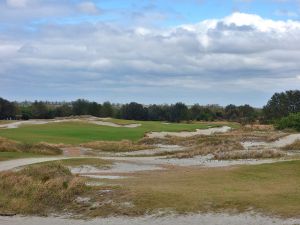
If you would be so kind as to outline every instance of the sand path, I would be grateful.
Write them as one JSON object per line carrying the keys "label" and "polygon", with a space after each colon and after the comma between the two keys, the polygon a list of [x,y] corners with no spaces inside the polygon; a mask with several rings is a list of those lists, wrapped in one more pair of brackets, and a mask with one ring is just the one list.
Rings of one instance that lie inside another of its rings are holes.
{"label": "sand path", "polygon": [[181,216],[162,216],[158,217],[152,216],[139,217],[135,218],[125,217],[120,217],[98,218],[90,220],[78,220],[68,219],[49,217],[21,217],[17,216],[13,217],[0,217],[0,224],[3,225],[41,225],[39,224],[48,225],[118,225],[181,225],[185,224],[192,225],[260,225],[293,225],[300,224],[300,219],[282,219],[274,217],[270,217],[252,213],[246,213],[234,215],[227,214],[221,213],[223,214],[201,214]]}

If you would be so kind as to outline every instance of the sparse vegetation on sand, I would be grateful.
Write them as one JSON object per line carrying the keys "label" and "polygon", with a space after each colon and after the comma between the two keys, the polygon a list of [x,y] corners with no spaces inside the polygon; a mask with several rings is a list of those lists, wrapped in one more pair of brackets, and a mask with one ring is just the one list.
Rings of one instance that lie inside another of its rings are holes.
{"label": "sparse vegetation on sand", "polygon": [[298,140],[293,143],[282,148],[282,150],[300,150],[300,140]]}
{"label": "sparse vegetation on sand", "polygon": [[24,143],[19,142],[0,137],[0,152],[14,152],[27,153],[31,153],[47,155],[58,155],[62,153],[61,147],[63,146],[59,145],[58,145],[41,142],[36,144]]}
{"label": "sparse vegetation on sand", "polygon": [[0,189],[1,193],[0,198],[0,213],[11,213],[42,215],[47,215],[50,213],[61,213],[73,204],[76,197],[88,191],[83,179],[72,175],[68,169],[57,163],[51,163],[53,164],[31,166],[20,171],[14,172],[4,172],[0,173]]}
{"label": "sparse vegetation on sand", "polygon": [[82,147],[90,148],[96,151],[115,152],[127,152],[136,151],[154,148],[153,146],[144,144],[139,144],[131,141],[125,140],[117,142],[118,141],[97,141],[81,144]]}
{"label": "sparse vegetation on sand", "polygon": [[48,162],[40,163],[40,165],[51,165],[54,163],[56,163],[65,166],[72,167],[85,166],[87,165],[100,168],[102,167],[106,167],[111,165],[111,161],[105,160],[98,158],[69,158],[71,159],[66,159],[54,161]]}
{"label": "sparse vegetation on sand", "polygon": [[286,155],[287,154],[282,151],[278,150],[267,149],[265,150],[246,150],[238,151],[224,152],[220,152],[214,153],[214,159],[219,160],[228,160],[247,159],[261,159],[274,158],[278,158],[282,157]]}
{"label": "sparse vegetation on sand", "polygon": [[195,141],[194,145],[187,150],[180,152],[176,153],[173,157],[180,158],[191,158],[198,155],[205,155],[218,153],[223,152],[227,152],[236,150],[240,150],[244,149],[240,142],[237,141],[237,140],[226,137],[216,136],[210,136],[206,137],[198,137]]}

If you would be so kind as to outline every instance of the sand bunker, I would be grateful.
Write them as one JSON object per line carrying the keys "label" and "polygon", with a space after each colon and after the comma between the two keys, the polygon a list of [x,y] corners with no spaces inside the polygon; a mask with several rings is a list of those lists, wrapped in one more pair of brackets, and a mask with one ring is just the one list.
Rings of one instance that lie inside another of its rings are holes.
{"label": "sand bunker", "polygon": [[245,149],[252,150],[250,149],[267,148],[265,149],[274,148],[279,148],[284,147],[288,145],[293,144],[295,141],[300,140],[300,134],[293,134],[289,135],[279,139],[279,140],[272,142],[254,142],[256,141],[250,142],[252,141],[243,142],[241,143]]}
{"label": "sand bunker", "polygon": [[89,123],[90,123],[103,126],[117,127],[132,128],[140,127],[142,125],[140,124],[132,124],[122,125],[110,122],[104,121],[89,121]]}
{"label": "sand bunker", "polygon": [[149,163],[137,162],[127,161],[125,162],[115,162],[112,166],[104,168],[98,168],[91,166],[86,165],[88,166],[74,167],[70,169],[73,174],[77,174],[81,175],[86,174],[90,174],[97,175],[102,174],[123,173],[132,173],[142,171],[158,170],[163,168],[156,165]]}
{"label": "sand bunker", "polygon": [[105,121],[101,121],[97,120],[100,118],[93,117],[89,117],[91,118],[75,119],[64,119],[44,120],[35,120],[19,121],[0,125],[0,128],[11,129],[15,129],[21,127],[19,126],[28,125],[41,125],[51,123],[74,122],[86,122],[97,125],[104,126],[115,127],[134,128],[141,126],[141,124],[133,124],[121,125],[114,123]]}
{"label": "sand bunker", "polygon": [[229,131],[233,128],[227,126],[223,126],[223,127],[212,128],[206,129],[197,129],[196,131],[192,132],[186,132],[188,131],[180,132],[153,132],[146,134],[147,137],[152,138],[164,138],[167,136],[185,137],[189,137],[197,135],[211,135],[215,133],[224,133]]}

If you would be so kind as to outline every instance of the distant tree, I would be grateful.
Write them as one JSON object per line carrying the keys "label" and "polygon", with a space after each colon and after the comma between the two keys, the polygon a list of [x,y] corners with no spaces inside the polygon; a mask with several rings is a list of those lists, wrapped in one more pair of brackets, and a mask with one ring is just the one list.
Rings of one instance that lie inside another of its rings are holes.
{"label": "distant tree", "polygon": [[187,120],[188,118],[188,109],[186,105],[180,102],[173,105],[170,108],[170,115],[169,120],[173,122],[179,122],[183,120]]}
{"label": "distant tree", "polygon": [[238,115],[239,121],[237,122],[245,123],[249,123],[254,122],[257,117],[257,114],[254,108],[249,105],[245,104],[247,105],[239,106],[238,109]]}
{"label": "distant tree", "polygon": [[225,115],[225,119],[232,121],[237,120],[237,119],[239,115],[238,107],[232,104],[226,106],[224,111]]}
{"label": "distant tree", "polygon": [[170,107],[166,105],[157,105],[153,104],[155,105],[150,105],[148,108],[148,120],[155,121],[164,121],[168,120],[169,116],[169,109]]}
{"label": "distant tree", "polygon": [[107,102],[104,102],[102,106],[102,110],[100,111],[102,111],[101,115],[104,117],[112,117],[114,114],[114,110],[112,104],[110,102],[106,101]]}
{"label": "distant tree", "polygon": [[55,117],[67,117],[72,115],[72,108],[71,106],[67,104],[62,104],[64,105],[58,106],[55,110]]}
{"label": "distant tree", "polygon": [[16,117],[17,109],[17,107],[15,103],[9,102],[9,101],[2,98],[0,98],[0,119],[12,119]]}
{"label": "distant tree", "polygon": [[89,104],[89,110],[88,108],[89,113],[88,114],[96,117],[100,117],[101,115],[101,111],[102,107],[101,104],[95,103],[97,102],[93,102]]}
{"label": "distant tree", "polygon": [[300,112],[300,91],[298,90],[292,90],[280,93],[275,93],[268,102],[266,106],[264,106],[263,111],[265,120],[268,121],[273,121],[289,115],[291,113],[295,113]]}
{"label": "distant tree", "polygon": [[31,109],[32,117],[36,119],[47,119],[52,117],[49,114],[49,110],[47,106],[44,102],[40,101],[36,101],[31,105]]}
{"label": "distant tree", "polygon": [[89,102],[87,100],[81,99],[80,99],[76,100],[76,101],[72,103],[72,107],[73,115],[88,115],[89,111]]}
{"label": "distant tree", "polygon": [[189,119],[191,120],[195,120],[200,121],[201,119],[202,107],[198,104],[194,104],[189,110]]}
{"label": "distant tree", "polygon": [[131,102],[130,104],[126,104],[121,107],[121,118],[131,120],[147,120],[148,118],[148,112],[146,108],[142,105],[135,102]]}

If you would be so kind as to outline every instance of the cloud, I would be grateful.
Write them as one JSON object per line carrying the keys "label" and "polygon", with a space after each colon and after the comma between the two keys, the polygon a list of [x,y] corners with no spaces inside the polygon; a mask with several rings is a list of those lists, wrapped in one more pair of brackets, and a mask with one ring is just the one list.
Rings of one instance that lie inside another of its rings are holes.
{"label": "cloud", "polygon": [[98,14],[100,11],[97,6],[96,6],[94,2],[82,2],[78,4],[78,6],[79,10],[85,13],[90,14]]}
{"label": "cloud", "polygon": [[226,104],[231,102],[238,103],[251,103],[255,105],[262,105],[273,92],[291,88],[297,88],[300,84],[299,76],[300,72],[300,22],[291,20],[285,21],[276,21],[249,14],[234,13],[222,19],[208,19],[195,24],[187,24],[166,28],[155,28],[139,26],[133,27],[126,27],[112,23],[106,23],[48,24],[41,25],[35,35],[19,35],[1,34],[0,39],[0,82],[2,86],[0,90],[0,96],[8,95],[12,98],[35,98],[41,96],[64,99],[89,96],[99,96],[99,100],[125,101],[162,102],[177,101]]}
{"label": "cloud", "polygon": [[11,7],[17,8],[21,8],[26,7],[28,0],[6,0],[7,5]]}

